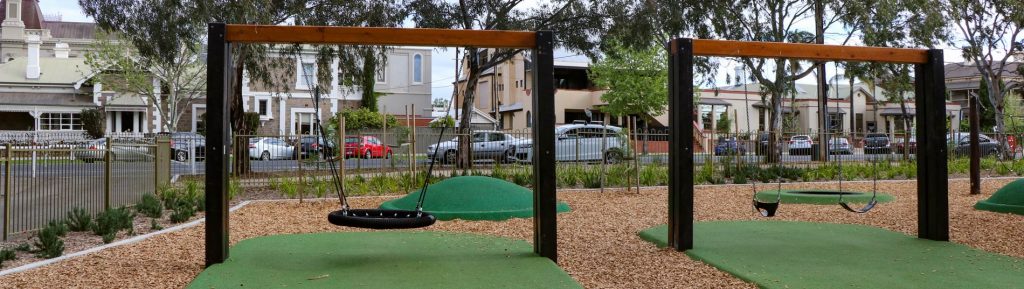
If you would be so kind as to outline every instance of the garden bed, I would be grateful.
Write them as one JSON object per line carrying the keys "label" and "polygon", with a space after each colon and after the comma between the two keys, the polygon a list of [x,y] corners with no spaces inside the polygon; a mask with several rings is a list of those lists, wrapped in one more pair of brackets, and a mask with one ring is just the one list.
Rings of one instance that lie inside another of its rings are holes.
{"label": "garden bed", "polygon": [[[606,190],[605,195],[593,190],[562,191],[558,196],[574,208],[572,212],[559,215],[559,265],[586,288],[752,288],[756,286],[674,251],[659,248],[636,237],[638,231],[663,223],[667,220],[666,189],[648,188],[630,194],[622,190]],[[203,270],[203,226],[201,225],[36,269],[0,277],[0,288],[44,287],[109,287],[112,282],[123,288],[178,288],[186,286]],[[879,182],[879,189],[894,194],[895,201],[880,205],[868,214],[851,214],[836,206],[783,204],[774,220],[756,217],[750,208],[750,186],[699,186],[696,191],[695,209],[697,221],[724,220],[756,220],[766,222],[781,220],[857,224],[872,226],[910,235],[916,234],[916,180]],[[986,180],[982,195],[968,196],[968,181],[950,180],[951,239],[955,242],[988,251],[1016,257],[1024,257],[1024,248],[1018,245],[1024,241],[1024,216],[974,210],[972,206],[1009,181]],[[283,234],[366,230],[340,228],[327,223],[325,215],[338,207],[335,200],[300,203],[293,201],[255,202],[231,214],[231,243],[260,236]],[[507,221],[441,221],[425,230],[478,233],[531,241],[533,219],[512,219]],[[351,199],[354,207],[374,207],[394,196]],[[836,184],[816,183],[812,184],[784,184],[783,189],[838,189]],[[871,182],[844,183],[844,188],[862,191],[871,190]],[[759,238],[754,231],[749,238]]]}

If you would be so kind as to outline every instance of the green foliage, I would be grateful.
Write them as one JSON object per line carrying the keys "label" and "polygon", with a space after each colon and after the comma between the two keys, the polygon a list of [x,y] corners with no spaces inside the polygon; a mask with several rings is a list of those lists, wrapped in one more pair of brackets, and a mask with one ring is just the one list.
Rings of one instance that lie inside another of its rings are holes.
{"label": "green foliage", "polygon": [[99,109],[93,108],[88,109],[84,109],[81,111],[80,118],[83,130],[92,138],[96,139],[104,137],[105,133],[105,113]]}
{"label": "green foliage", "polygon": [[453,117],[449,115],[447,115],[442,118],[432,121],[428,124],[429,127],[434,128],[439,128],[446,127],[451,128],[455,127],[455,121]]}
{"label": "green foliage", "polygon": [[155,195],[147,193],[143,195],[139,203],[135,205],[135,210],[139,213],[145,216],[152,218],[158,218],[162,217],[163,211],[163,207],[159,199]]}
{"label": "green foliage", "polygon": [[591,168],[583,171],[580,179],[584,188],[601,188],[602,182],[600,170]]}
{"label": "green foliage", "polygon": [[245,124],[245,127],[249,130],[243,131],[239,131],[238,134],[243,135],[248,135],[255,134],[260,126],[261,122],[260,120],[260,116],[258,112],[244,112],[242,120]]}
{"label": "green foliage", "polygon": [[14,250],[4,249],[0,249],[0,268],[4,267],[3,266],[3,262],[8,261],[13,261],[17,258],[16,254]]}
{"label": "green foliage", "polygon": [[295,181],[290,178],[285,178],[279,181],[277,185],[277,190],[279,190],[285,197],[290,198],[298,198],[299,184]]}
{"label": "green foliage", "polygon": [[151,219],[151,225],[150,230],[155,231],[162,230],[163,228],[157,221],[156,219]]}
{"label": "green foliage", "polygon": [[732,120],[730,118],[728,111],[726,111],[721,113],[719,117],[716,121],[716,130],[718,133],[727,134],[731,131]]}
{"label": "green foliage", "polygon": [[196,211],[196,207],[192,205],[181,204],[175,206],[171,208],[172,212],[169,218],[171,222],[178,223],[184,222],[188,220],[195,215]]}
{"label": "green foliage", "polygon": [[642,186],[662,186],[668,184],[668,175],[667,166],[655,165],[649,165],[641,167],[640,174],[640,182]]}
{"label": "green foliage", "polygon": [[58,236],[62,237],[66,236],[67,233],[69,229],[64,220],[51,220],[51,221],[47,223],[46,227],[49,227],[53,229]]}
{"label": "green foliage", "polygon": [[76,232],[81,232],[89,230],[92,225],[92,217],[85,209],[76,207],[67,213],[67,224],[70,230]]}
{"label": "green foliage", "polygon": [[24,252],[29,252],[31,249],[31,245],[27,243],[22,243],[15,247],[15,251]]}
{"label": "green foliage", "polygon": [[587,172],[579,166],[573,165],[563,165],[558,165],[558,171],[556,175],[557,177],[556,181],[557,187],[562,188],[574,188],[578,186],[581,181],[582,176]]}
{"label": "green foliage", "polygon": [[609,89],[601,96],[601,100],[608,104],[601,109],[613,115],[629,115],[636,114],[659,115],[664,113],[668,101],[667,82],[668,75],[666,50],[663,46],[653,44],[643,49],[635,49],[627,47],[617,41],[613,41],[608,44],[605,57],[591,66],[589,76],[596,86]]}
{"label": "green foliage", "polygon": [[[385,114],[370,110],[364,107],[365,108],[349,109],[342,112],[342,115],[345,119],[345,127],[346,131],[353,131],[365,129],[378,129],[383,128],[385,116],[387,119],[387,126],[390,128],[399,126],[397,119],[392,115]],[[336,128],[338,121],[336,117],[332,117],[329,121]]]}
{"label": "green foliage", "polygon": [[104,243],[110,243],[106,240],[106,236],[113,235],[122,230],[127,230],[131,234],[134,232],[133,227],[134,213],[125,208],[117,208],[107,210],[96,215],[94,223],[91,229],[95,235],[104,237]]}
{"label": "green foliage", "polygon": [[229,182],[229,187],[228,194],[229,200],[233,200],[237,197],[242,195],[244,191],[241,187],[241,183],[239,179],[237,178],[231,178]]}
{"label": "green foliage", "polygon": [[37,232],[33,244],[33,251],[37,257],[48,259],[58,257],[62,255],[64,250],[64,243],[60,238],[59,228],[56,228],[51,226],[47,226]]}
{"label": "green foliage", "polygon": [[1005,132],[1012,134],[1020,134],[1024,133],[1024,101],[1022,101],[1021,97],[1015,93],[1008,93],[1004,99],[1004,104]]}

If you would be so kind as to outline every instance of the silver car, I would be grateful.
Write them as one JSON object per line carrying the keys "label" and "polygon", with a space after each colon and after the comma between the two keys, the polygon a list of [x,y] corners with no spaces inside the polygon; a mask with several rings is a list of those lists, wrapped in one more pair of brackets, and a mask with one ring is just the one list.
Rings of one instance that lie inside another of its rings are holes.
{"label": "silver car", "polygon": [[[517,152],[517,145],[525,142],[524,140],[516,137],[511,134],[499,131],[477,131],[472,134],[470,142],[471,152],[473,159],[492,159],[496,161],[504,162],[515,161]],[[458,137],[451,140],[428,146],[426,153],[429,159],[436,159],[446,163],[451,163],[455,161],[458,149]]]}
{"label": "silver car", "polygon": [[295,146],[288,143],[283,140],[277,138],[263,137],[259,137],[257,138],[250,138],[248,148],[249,146],[249,155],[250,159],[268,160],[277,159],[293,159],[295,155]]}
{"label": "silver car", "polygon": [[[557,161],[570,162],[578,161],[583,162],[603,161],[609,163],[617,163],[627,158],[627,144],[620,136],[621,128],[613,126],[607,126],[600,123],[574,123],[556,127],[555,132],[556,139],[555,146],[555,156]],[[519,150],[526,152],[519,154],[522,161],[532,161],[532,142],[527,141],[519,144]]]}
{"label": "silver car", "polygon": [[[153,152],[151,147],[145,145],[131,144],[119,144],[115,143],[111,145],[111,161],[151,161],[155,159]],[[89,163],[96,161],[105,161],[106,138],[100,138],[89,142],[80,146],[72,152],[74,158]]]}

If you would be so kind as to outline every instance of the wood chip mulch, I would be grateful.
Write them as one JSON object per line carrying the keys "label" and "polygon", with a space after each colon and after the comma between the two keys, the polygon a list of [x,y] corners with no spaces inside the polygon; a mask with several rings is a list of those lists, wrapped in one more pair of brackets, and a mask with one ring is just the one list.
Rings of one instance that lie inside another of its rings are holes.
{"label": "wood chip mulch", "polygon": [[[637,237],[638,231],[667,222],[666,188],[649,188],[638,193],[607,189],[603,195],[593,190],[561,191],[559,197],[573,206],[572,212],[559,215],[559,265],[586,288],[755,288],[755,286],[672,250],[659,249]],[[107,250],[28,271],[0,277],[0,288],[182,288],[203,270],[203,225],[195,227],[162,235],[140,242]],[[985,180],[982,195],[968,195],[968,181],[956,180],[950,182],[951,235],[954,242],[997,253],[1024,258],[1024,216],[978,211],[971,208],[975,202],[988,196],[1011,179]],[[232,242],[265,235],[335,231],[359,231],[333,226],[326,222],[325,214],[337,208],[337,201],[299,202],[293,201],[254,202],[232,214],[231,232]],[[837,206],[783,204],[775,220],[792,220],[870,225],[912,235],[916,233],[916,197],[915,181],[879,182],[879,190],[894,195],[897,201],[882,204],[869,214],[851,214]],[[750,206],[751,185],[698,186],[695,212],[697,220],[766,220],[755,216]],[[527,218],[499,222],[479,221],[453,221],[439,222],[429,230],[469,232],[532,240],[532,221]],[[352,199],[353,207],[374,207],[389,197]],[[786,184],[784,188],[837,188],[837,184],[813,183],[809,184]],[[870,182],[844,183],[845,190],[871,191]],[[769,189],[765,183],[758,189]]]}

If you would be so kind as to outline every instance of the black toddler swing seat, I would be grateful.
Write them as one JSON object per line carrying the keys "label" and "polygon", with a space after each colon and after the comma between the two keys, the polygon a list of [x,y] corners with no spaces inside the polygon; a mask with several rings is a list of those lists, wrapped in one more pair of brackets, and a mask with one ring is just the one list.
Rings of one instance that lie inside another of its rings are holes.
{"label": "black toddler swing seat", "polygon": [[328,221],[335,225],[341,226],[374,229],[406,229],[426,227],[436,223],[436,218],[432,215],[423,211],[401,210],[365,209],[350,209],[346,210],[339,210],[331,212],[328,216]]}

